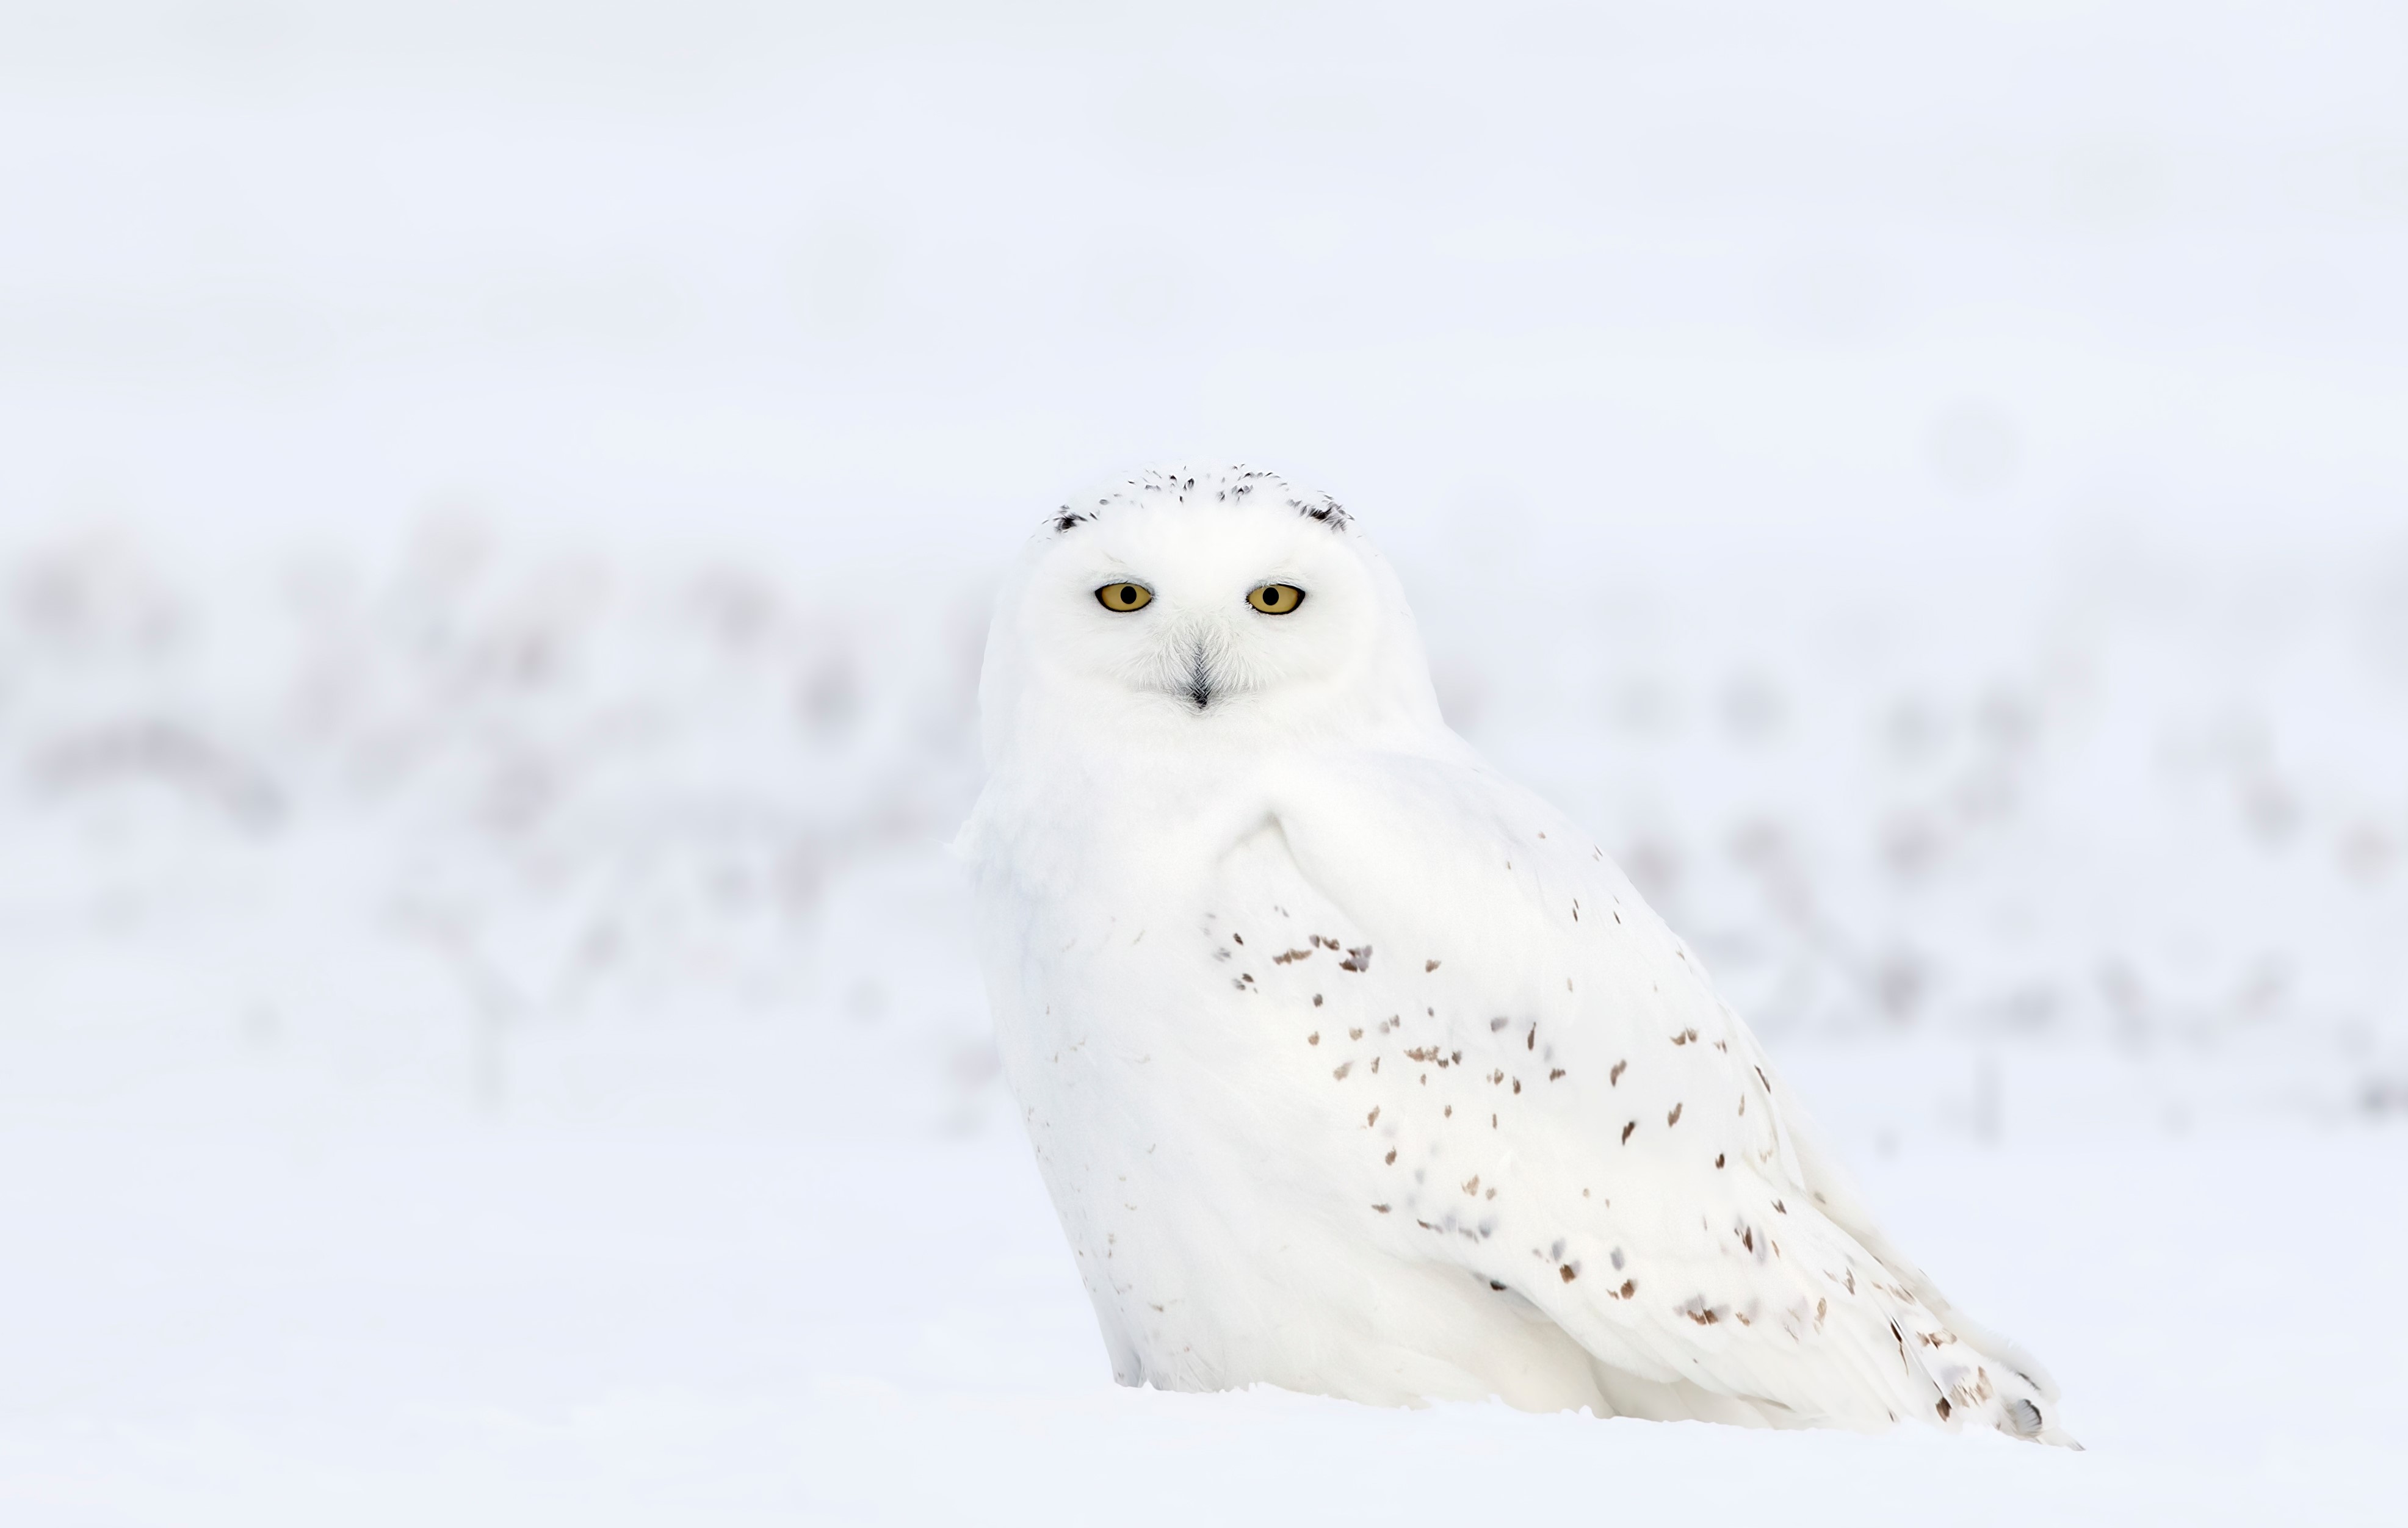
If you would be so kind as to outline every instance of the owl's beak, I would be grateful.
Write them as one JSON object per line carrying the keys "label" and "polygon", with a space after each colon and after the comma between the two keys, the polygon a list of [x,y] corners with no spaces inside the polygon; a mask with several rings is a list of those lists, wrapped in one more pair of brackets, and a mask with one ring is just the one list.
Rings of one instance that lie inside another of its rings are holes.
{"label": "owl's beak", "polygon": [[1208,707],[1212,694],[1212,672],[1205,644],[1199,641],[1191,646],[1184,679],[1185,693],[1200,712]]}
{"label": "owl's beak", "polygon": [[1229,635],[1224,624],[1206,612],[1187,611],[1155,634],[1144,652],[1142,670],[1130,677],[1144,689],[1178,698],[1202,715],[1219,699],[1226,705],[1228,696],[1245,688],[1245,672],[1231,651]]}

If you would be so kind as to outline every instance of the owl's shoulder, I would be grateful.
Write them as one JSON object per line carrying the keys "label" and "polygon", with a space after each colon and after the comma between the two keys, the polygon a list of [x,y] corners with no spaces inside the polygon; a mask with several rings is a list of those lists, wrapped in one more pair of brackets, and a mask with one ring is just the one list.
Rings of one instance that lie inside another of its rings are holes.
{"label": "owl's shoulder", "polygon": [[1424,938],[1445,937],[1503,955],[1525,953],[1532,944],[1590,944],[1617,935],[1627,951],[1662,945],[1667,958],[1689,959],[1602,846],[1550,803],[1491,768],[1465,749],[1447,752],[1353,752],[1300,761],[1267,778],[1266,814],[1278,822],[1302,873],[1358,916]]}

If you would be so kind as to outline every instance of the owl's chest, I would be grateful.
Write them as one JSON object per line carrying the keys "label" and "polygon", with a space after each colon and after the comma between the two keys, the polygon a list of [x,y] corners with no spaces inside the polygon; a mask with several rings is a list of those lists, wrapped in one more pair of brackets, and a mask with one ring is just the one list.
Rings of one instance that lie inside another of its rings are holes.
{"label": "owl's chest", "polygon": [[1001,965],[996,1020],[1006,1071],[1051,1173],[1159,1176],[1172,1151],[1171,1178],[1229,1192],[1294,1172],[1279,1164],[1340,1119],[1329,1084],[1349,1031],[1363,1028],[1368,940],[1304,880],[1271,827],[1181,862],[1157,844],[1041,896],[1017,898],[989,960]]}

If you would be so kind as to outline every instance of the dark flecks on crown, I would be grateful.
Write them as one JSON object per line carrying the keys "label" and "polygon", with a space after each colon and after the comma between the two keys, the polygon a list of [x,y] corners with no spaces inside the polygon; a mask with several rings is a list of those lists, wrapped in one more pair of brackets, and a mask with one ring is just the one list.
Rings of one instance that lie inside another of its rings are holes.
{"label": "dark flecks on crown", "polygon": [[[1052,530],[1059,536],[1099,517],[1101,508],[1157,495],[1168,495],[1182,500],[1197,490],[1199,475],[1186,470],[1151,469],[1126,480],[1123,487],[1097,498],[1095,508],[1081,513],[1065,505],[1048,521]],[[1273,474],[1240,465],[1200,475],[1207,486],[1213,486],[1216,502],[1241,503],[1266,482],[1283,489],[1288,486]],[[1352,516],[1326,493],[1292,492],[1286,502],[1291,510],[1337,530],[1349,523]]]}

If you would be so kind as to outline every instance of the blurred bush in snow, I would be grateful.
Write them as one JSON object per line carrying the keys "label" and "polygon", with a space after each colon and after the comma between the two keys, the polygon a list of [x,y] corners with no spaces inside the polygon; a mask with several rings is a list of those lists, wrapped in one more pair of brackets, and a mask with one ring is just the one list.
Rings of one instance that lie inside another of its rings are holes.
{"label": "blurred bush in snow", "polygon": [[[792,1023],[910,1027],[924,1065],[985,1079],[962,891],[941,848],[977,790],[975,693],[982,590],[931,587],[928,602],[783,582],[735,555],[621,565],[591,552],[542,552],[457,520],[426,526],[382,565],[321,556],[258,567],[226,587],[179,580],[129,541],[86,536],[28,549],[9,565],[0,642],[0,755],[8,772],[0,900],[12,934],[90,935],[78,960],[139,959],[182,930],[208,957],[141,1000],[278,1013],[350,1008],[380,982],[339,974],[354,963],[406,966],[442,1021],[500,1048],[513,1029],[616,1015],[784,1012]],[[2050,590],[1982,621],[1813,594],[1736,612],[1676,607],[1635,613],[1612,588],[1555,593],[1555,653],[1477,615],[1526,593],[1452,579],[1430,621],[1455,714],[1494,757],[1591,821],[1651,897],[1701,945],[1728,992],[1773,1037],[2078,1040],[2135,1050],[2277,1041],[2328,1107],[2347,1092],[2386,1108],[2406,1049],[2400,933],[2408,923],[2408,700],[2382,587],[2284,609],[2252,588],[2139,593],[2128,569]]]}

